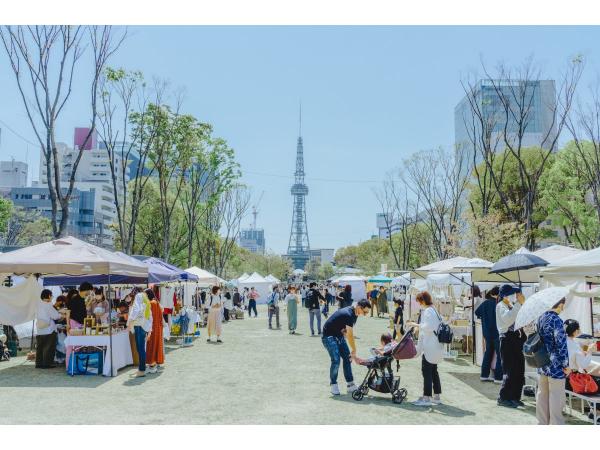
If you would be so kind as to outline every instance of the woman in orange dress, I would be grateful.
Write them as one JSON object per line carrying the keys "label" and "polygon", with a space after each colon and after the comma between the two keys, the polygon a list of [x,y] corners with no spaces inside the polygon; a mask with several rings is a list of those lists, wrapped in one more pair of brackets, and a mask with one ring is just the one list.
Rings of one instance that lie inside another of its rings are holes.
{"label": "woman in orange dress", "polygon": [[164,362],[163,327],[163,310],[154,293],[151,289],[147,289],[145,292],[150,302],[152,317],[152,330],[146,346],[146,361],[149,366],[147,370],[148,373],[156,373],[160,367]]}

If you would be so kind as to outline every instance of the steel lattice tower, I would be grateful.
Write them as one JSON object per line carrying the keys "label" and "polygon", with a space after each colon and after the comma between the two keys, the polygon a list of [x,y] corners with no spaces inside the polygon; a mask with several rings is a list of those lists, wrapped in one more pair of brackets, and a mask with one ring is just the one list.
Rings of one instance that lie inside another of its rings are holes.
{"label": "steel lattice tower", "polygon": [[310,258],[310,247],[307,227],[306,214],[306,197],[308,194],[308,188],[304,181],[304,169],[303,146],[301,127],[301,107],[300,110],[299,135],[297,143],[295,177],[295,181],[291,189],[291,193],[293,197],[293,207],[291,229],[288,247],[288,256],[292,261],[295,269],[303,269]]}

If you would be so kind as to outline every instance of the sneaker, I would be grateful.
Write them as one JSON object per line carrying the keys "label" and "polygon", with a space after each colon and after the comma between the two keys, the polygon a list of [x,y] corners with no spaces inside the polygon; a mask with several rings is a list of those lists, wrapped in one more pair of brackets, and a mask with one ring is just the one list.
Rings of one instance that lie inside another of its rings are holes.
{"label": "sneaker", "polygon": [[146,373],[147,372],[137,371],[134,376],[136,378],[141,377],[145,377]]}
{"label": "sneaker", "polygon": [[340,395],[340,391],[338,385],[339,384],[333,384],[330,386],[331,390],[331,394],[334,395]]}
{"label": "sneaker", "polygon": [[146,372],[150,374],[154,374],[157,373],[158,370],[156,366],[152,367],[152,366],[148,368]]}
{"label": "sneaker", "polygon": [[209,337],[207,340],[207,343],[210,343],[211,341],[211,340]]}
{"label": "sneaker", "polygon": [[498,399],[497,401],[497,405],[500,406],[511,408],[517,408],[517,406],[514,402],[510,400],[506,400]]}
{"label": "sneaker", "polygon": [[441,395],[434,395],[432,399],[431,398],[431,403],[435,405],[441,405],[442,403],[440,396]]}
{"label": "sneaker", "polygon": [[498,380],[495,379],[493,380],[495,384],[502,384],[503,382],[503,380],[502,379]]}
{"label": "sneaker", "polygon": [[514,405],[517,405],[517,407],[525,407],[524,401],[523,403],[521,400],[516,400],[512,402],[516,404]]}
{"label": "sneaker", "polygon": [[358,388],[355,384],[354,382],[349,382],[351,383],[347,383],[347,393],[350,394],[357,390]]}
{"label": "sneaker", "polygon": [[411,403],[415,406],[432,406],[433,404],[430,400],[423,397],[420,397],[420,398],[413,402]]}
{"label": "sneaker", "polygon": [[223,342],[219,337],[216,342],[219,343],[223,343]]}
{"label": "sneaker", "polygon": [[493,382],[494,380],[494,378],[492,377],[480,377],[480,381],[485,382]]}

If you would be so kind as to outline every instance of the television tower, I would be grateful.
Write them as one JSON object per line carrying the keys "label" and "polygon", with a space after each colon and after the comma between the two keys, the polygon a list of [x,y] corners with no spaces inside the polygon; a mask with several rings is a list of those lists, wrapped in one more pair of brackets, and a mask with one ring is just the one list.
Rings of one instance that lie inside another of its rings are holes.
{"label": "television tower", "polygon": [[310,258],[310,249],[306,217],[306,203],[305,199],[308,194],[308,188],[304,181],[304,169],[303,144],[301,126],[301,106],[300,104],[299,127],[299,136],[297,142],[296,158],[295,181],[291,188],[291,193],[293,197],[293,207],[291,229],[288,247],[288,256],[292,261],[294,269],[304,269]]}

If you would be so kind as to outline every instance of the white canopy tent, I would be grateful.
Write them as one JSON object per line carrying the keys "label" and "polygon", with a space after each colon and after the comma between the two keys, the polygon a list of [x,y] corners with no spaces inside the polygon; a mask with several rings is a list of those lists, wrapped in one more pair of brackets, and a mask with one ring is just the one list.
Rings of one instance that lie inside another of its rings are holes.
{"label": "white canopy tent", "polygon": [[199,277],[197,281],[193,281],[190,283],[196,283],[203,287],[207,287],[213,285],[217,285],[225,283],[225,280],[224,280],[210,272],[196,266],[192,266],[184,271]]}
{"label": "white canopy tent", "polygon": [[391,282],[392,286],[404,286],[408,287],[409,286],[411,281],[411,277],[409,272],[405,272],[407,273],[403,273],[398,276],[394,277]]}
{"label": "white canopy tent", "polygon": [[335,282],[342,286],[350,285],[352,290],[352,298],[356,301],[362,300],[367,298],[366,291],[365,278],[360,276],[352,275],[347,275],[338,278]]}
{"label": "white canopy tent", "polygon": [[[582,332],[592,334],[592,297],[597,297],[598,295],[584,293],[591,290],[600,283],[600,247],[592,250],[576,253],[553,262],[540,270],[540,287],[559,286],[569,287],[570,291],[564,310],[561,317],[579,320]],[[590,301],[585,301],[586,297]]]}
{"label": "white canopy tent", "polygon": [[245,278],[238,279],[238,288],[241,289],[246,288],[250,288],[254,287],[259,294],[259,298],[257,300],[257,304],[266,303],[268,299],[269,294],[272,290],[273,282],[267,280],[255,271],[253,274]]}
{"label": "white canopy tent", "polygon": [[270,274],[265,277],[266,280],[276,284],[278,284],[282,282],[277,278],[271,274]]}

